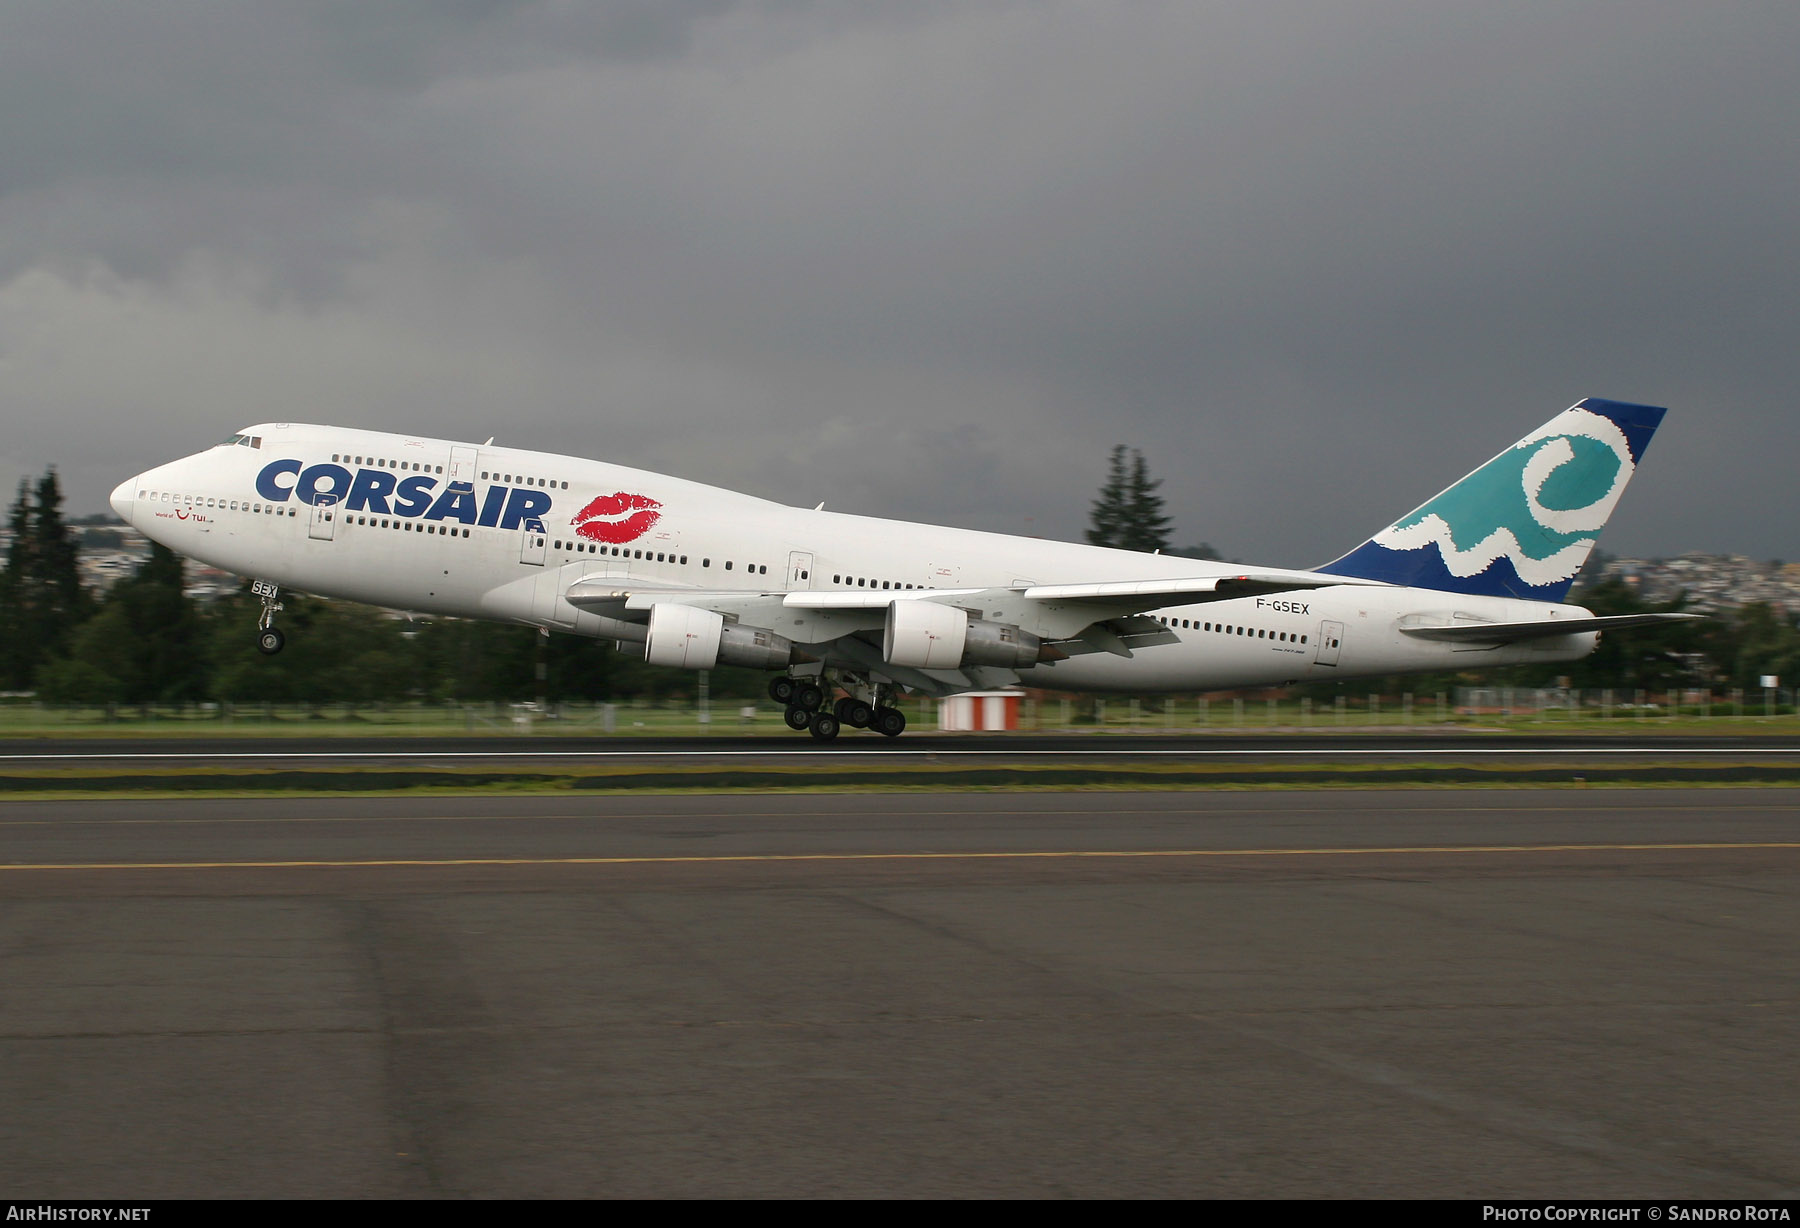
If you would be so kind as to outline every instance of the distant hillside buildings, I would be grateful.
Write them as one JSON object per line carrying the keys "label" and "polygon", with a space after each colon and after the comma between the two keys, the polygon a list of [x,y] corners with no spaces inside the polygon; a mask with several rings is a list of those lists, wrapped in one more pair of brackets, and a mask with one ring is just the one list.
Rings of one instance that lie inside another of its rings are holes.
{"label": "distant hillside buildings", "polygon": [[1762,602],[1782,609],[1791,616],[1800,613],[1800,565],[1779,561],[1760,562],[1744,556],[1691,553],[1668,559],[1614,558],[1603,570],[1600,578],[1617,578],[1635,590],[1642,599],[1653,604],[1671,601],[1684,591],[1688,594],[1687,609],[1702,613],[1730,610],[1746,604]]}
{"label": "distant hillside buildings", "polygon": [[[103,594],[119,581],[129,578],[150,555],[152,543],[138,531],[110,517],[93,516],[69,522],[77,540],[79,574],[84,585],[97,594]],[[235,576],[184,558],[184,590],[191,599],[209,601],[233,590],[239,582]],[[10,529],[0,523],[0,560],[4,559],[11,540]]]}

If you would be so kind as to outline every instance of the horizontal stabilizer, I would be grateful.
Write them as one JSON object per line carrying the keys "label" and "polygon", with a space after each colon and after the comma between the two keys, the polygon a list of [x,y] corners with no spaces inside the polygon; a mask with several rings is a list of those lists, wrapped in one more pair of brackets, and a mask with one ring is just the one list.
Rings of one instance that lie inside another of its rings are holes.
{"label": "horizontal stabilizer", "polygon": [[1399,629],[1405,634],[1424,639],[1452,642],[1476,642],[1497,643],[1612,630],[1699,619],[1702,615],[1681,613],[1647,613],[1641,614],[1497,623],[1461,622],[1449,625],[1401,625]]}

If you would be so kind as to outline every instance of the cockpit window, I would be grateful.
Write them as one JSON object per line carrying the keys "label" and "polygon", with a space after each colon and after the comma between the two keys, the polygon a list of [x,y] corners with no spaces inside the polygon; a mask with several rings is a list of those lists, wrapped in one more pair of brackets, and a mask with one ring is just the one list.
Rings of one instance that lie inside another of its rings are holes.
{"label": "cockpit window", "polygon": [[214,446],[235,446],[247,438],[241,434],[233,434]]}
{"label": "cockpit window", "polygon": [[244,446],[259,450],[262,445],[262,437],[238,433],[234,434],[219,442],[216,446]]}

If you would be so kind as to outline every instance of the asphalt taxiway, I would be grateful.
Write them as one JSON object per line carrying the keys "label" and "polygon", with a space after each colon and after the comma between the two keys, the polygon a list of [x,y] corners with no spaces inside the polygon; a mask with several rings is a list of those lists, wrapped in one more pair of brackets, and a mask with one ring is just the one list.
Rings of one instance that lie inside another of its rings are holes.
{"label": "asphalt taxiway", "polygon": [[0,803],[0,1184],[12,1197],[842,1195],[1791,1197],[1800,1186],[1800,790],[1551,791],[207,799]]}

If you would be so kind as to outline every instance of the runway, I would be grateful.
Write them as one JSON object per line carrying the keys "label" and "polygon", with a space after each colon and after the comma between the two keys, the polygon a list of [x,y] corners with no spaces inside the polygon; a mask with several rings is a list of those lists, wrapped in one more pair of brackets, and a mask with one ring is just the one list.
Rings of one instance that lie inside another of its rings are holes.
{"label": "runway", "polygon": [[1800,956],[1800,790],[1553,791],[207,799],[0,803],[0,1183],[15,1197],[352,1196],[1194,1196],[1791,1197],[1800,1186]]}
{"label": "runway", "polygon": [[903,762],[921,760],[1034,761],[1114,759],[1154,762],[1429,759],[1499,760],[1520,758],[1617,760],[1650,756],[1800,758],[1800,737],[1778,734],[1763,737],[1671,735],[1653,733],[1544,735],[1455,731],[1426,733],[1272,734],[947,735],[922,733],[891,739],[859,734],[823,744],[806,736],[673,738],[479,737],[460,738],[340,737],[193,737],[106,739],[16,739],[0,741],[0,767],[193,763],[263,766],[315,766],[436,762],[468,765],[679,762],[692,763]]}

